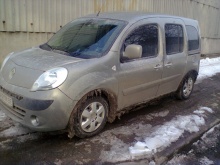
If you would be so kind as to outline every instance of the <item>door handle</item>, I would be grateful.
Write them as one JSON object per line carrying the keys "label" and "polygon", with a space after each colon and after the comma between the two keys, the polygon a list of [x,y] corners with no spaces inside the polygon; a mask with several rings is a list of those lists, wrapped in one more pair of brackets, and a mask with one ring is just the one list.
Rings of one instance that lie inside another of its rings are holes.
{"label": "door handle", "polygon": [[161,67],[162,69],[162,65],[158,64],[153,68],[156,70],[160,69]]}
{"label": "door handle", "polygon": [[173,64],[171,62],[167,62],[169,63],[165,64],[165,67],[169,67],[168,68],[172,66]]}

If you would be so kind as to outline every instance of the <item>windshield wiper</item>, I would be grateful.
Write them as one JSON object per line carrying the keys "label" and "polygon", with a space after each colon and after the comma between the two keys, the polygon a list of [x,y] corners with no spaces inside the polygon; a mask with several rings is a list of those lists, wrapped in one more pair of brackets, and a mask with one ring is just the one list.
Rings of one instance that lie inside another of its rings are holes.
{"label": "windshield wiper", "polygon": [[73,52],[72,53],[71,51],[70,56],[76,57],[81,55],[81,52],[77,51]]}
{"label": "windshield wiper", "polygon": [[69,52],[67,51],[62,50],[58,49],[52,49],[53,52],[61,53],[62,54],[69,55]]}
{"label": "windshield wiper", "polygon": [[51,46],[46,43],[43,44],[39,46],[41,49],[42,49],[50,51],[52,50]]}
{"label": "windshield wiper", "polygon": [[50,45],[46,43],[46,45],[50,48],[50,52],[51,51],[64,54],[68,54],[69,56],[69,52],[65,50],[60,49],[59,47],[55,47],[51,46]]}

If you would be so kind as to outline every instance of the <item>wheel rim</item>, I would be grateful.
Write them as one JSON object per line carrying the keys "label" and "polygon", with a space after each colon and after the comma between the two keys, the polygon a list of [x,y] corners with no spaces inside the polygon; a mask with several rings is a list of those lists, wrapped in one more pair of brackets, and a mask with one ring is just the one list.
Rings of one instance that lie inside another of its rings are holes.
{"label": "wheel rim", "polygon": [[92,132],[98,129],[101,125],[104,120],[105,116],[105,109],[103,105],[101,103],[97,102],[92,102],[84,109],[81,115],[80,124],[83,131],[88,132]]}
{"label": "wheel rim", "polygon": [[184,86],[183,87],[183,93],[185,97],[187,97],[191,94],[193,87],[193,80],[190,76],[185,82]]}

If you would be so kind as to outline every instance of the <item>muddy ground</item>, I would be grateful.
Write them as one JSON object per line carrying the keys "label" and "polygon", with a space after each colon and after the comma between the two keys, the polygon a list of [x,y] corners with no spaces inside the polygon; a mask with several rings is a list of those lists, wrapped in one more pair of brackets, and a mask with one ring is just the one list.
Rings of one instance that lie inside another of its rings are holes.
{"label": "muddy ground", "polygon": [[[100,134],[92,138],[82,139],[77,138],[69,139],[65,133],[59,132],[44,133],[34,132],[24,128],[3,115],[2,120],[0,120],[0,164],[54,164],[58,165],[63,164],[129,164],[129,162],[137,164],[145,164],[153,161],[157,163],[162,162],[160,157],[166,158],[166,161],[171,159],[178,151],[176,147],[180,144],[188,143],[192,134],[186,132],[179,140],[163,151],[154,156],[138,159],[131,157],[128,147],[133,146],[135,142],[143,140],[152,129],[160,126],[179,115],[186,115],[191,114],[200,107],[209,107],[216,113],[212,114],[209,114],[205,120],[207,124],[204,126],[203,130],[208,130],[210,123],[217,121],[220,117],[220,74],[202,81],[202,82],[195,85],[194,91],[189,100],[183,101],[176,100],[173,96],[165,97],[152,105],[146,106],[139,110],[123,115],[120,120],[118,118],[113,124],[108,124]],[[202,131],[200,134],[193,134],[193,138],[191,140],[201,135]],[[166,154],[168,150],[170,153]]]}

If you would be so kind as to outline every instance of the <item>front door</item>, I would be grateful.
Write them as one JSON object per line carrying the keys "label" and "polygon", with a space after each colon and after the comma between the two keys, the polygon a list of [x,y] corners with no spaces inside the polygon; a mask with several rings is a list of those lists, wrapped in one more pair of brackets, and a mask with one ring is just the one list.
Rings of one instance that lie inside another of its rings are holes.
{"label": "front door", "polygon": [[[119,69],[118,69],[120,77],[118,78],[119,82],[119,100],[120,104],[119,109],[138,103],[151,99],[155,97],[159,86],[162,75],[163,63],[163,55],[161,49],[160,49],[162,44],[160,39],[161,34],[161,30],[157,22],[157,18],[153,19],[148,19],[140,21],[132,26],[128,31],[124,38],[121,51],[121,61]],[[123,59],[123,53],[126,47],[131,44],[142,45],[142,57],[137,59]]]}

